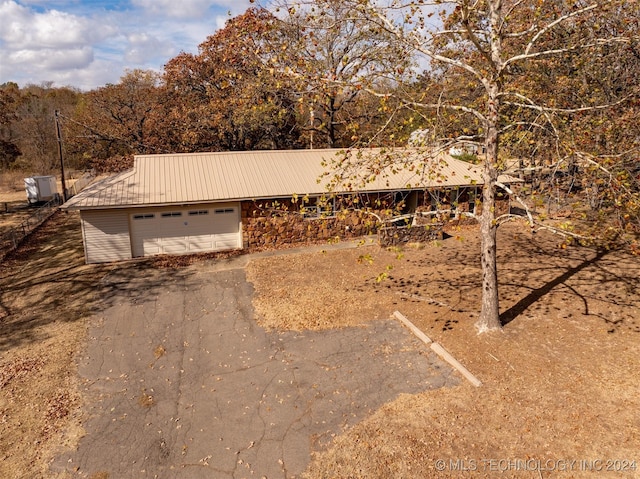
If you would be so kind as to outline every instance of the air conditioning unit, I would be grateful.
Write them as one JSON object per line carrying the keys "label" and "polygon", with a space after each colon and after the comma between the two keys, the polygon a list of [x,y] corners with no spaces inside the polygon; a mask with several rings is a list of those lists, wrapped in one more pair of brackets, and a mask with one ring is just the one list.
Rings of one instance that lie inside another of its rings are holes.
{"label": "air conditioning unit", "polygon": [[35,204],[50,201],[58,196],[56,179],[55,176],[35,176],[24,179],[28,202],[31,204]]}

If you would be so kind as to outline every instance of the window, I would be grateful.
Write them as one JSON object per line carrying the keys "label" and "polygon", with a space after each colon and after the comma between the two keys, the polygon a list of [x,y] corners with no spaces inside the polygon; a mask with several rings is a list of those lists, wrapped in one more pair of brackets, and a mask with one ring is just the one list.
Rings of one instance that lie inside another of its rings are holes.
{"label": "window", "polygon": [[302,203],[300,210],[301,213],[304,218],[312,219],[317,218],[326,218],[335,217],[335,198],[317,197],[310,197]]}
{"label": "window", "polygon": [[215,210],[215,214],[227,214],[234,213],[236,209],[232,208],[225,208],[223,209],[217,209]]}
{"label": "window", "polygon": [[149,213],[145,214],[137,214],[133,216],[134,220],[153,219],[155,216],[155,214]]}
{"label": "window", "polygon": [[475,212],[476,203],[477,191],[475,188],[469,190],[469,210],[470,214]]}
{"label": "window", "polygon": [[210,211],[206,210],[195,210],[193,211],[189,211],[188,214],[190,216],[201,216],[208,215]]}
{"label": "window", "polygon": [[180,217],[182,216],[182,212],[168,212],[166,213],[162,213],[161,216],[164,217]]}

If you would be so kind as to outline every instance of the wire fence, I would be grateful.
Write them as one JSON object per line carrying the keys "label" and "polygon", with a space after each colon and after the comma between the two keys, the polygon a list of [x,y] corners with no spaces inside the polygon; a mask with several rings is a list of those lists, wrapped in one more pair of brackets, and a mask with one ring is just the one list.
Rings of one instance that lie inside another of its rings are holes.
{"label": "wire fence", "polygon": [[[4,259],[8,253],[17,249],[24,239],[54,213],[63,202],[60,196],[56,194],[56,197],[36,209],[33,214],[29,216],[17,226],[0,236],[0,262]],[[67,198],[71,198],[77,194],[95,179],[95,171],[89,171],[84,173],[66,190]],[[5,202],[5,211],[9,209]]]}
{"label": "wire fence", "polygon": [[61,203],[61,197],[56,197],[36,209],[33,214],[29,216],[17,226],[13,228],[0,237],[0,262],[9,253],[17,248],[27,236],[39,226],[57,210]]}

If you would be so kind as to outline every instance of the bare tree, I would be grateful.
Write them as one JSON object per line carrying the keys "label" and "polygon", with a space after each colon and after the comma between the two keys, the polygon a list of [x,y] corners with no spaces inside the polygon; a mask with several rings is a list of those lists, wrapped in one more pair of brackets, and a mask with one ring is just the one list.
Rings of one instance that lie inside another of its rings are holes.
{"label": "bare tree", "polygon": [[384,117],[384,105],[383,96],[372,96],[368,93],[373,87],[378,92],[384,89],[389,89],[410,66],[410,55],[394,35],[373,25],[358,14],[356,5],[338,0],[325,0],[316,5],[289,5],[280,27],[285,33],[286,47],[269,59],[296,79],[302,109],[302,120],[312,145],[331,148],[349,146],[355,141],[368,141],[372,135],[369,125]]}
{"label": "bare tree", "polygon": [[159,75],[155,72],[143,70],[132,70],[125,73],[117,84],[109,84],[84,94],[82,103],[72,115],[63,115],[67,151],[83,158],[100,171],[117,171],[128,168],[131,162],[130,155],[137,153],[164,152],[162,148],[163,134],[158,125],[164,117],[160,98]]}
{"label": "bare tree", "polygon": [[4,84],[0,86],[0,170],[8,168],[13,165],[16,160],[21,154],[12,125],[17,121],[16,106],[16,98],[19,94],[19,89],[17,84]]}
{"label": "bare tree", "polygon": [[21,89],[15,84],[10,83],[0,86],[0,167],[9,167],[40,174],[49,173],[57,169],[57,144],[53,116],[54,111],[58,109],[68,112],[74,109],[80,96],[80,92],[68,87],[57,88],[52,86],[51,82],[46,82],[39,86],[29,85]]}
{"label": "bare tree", "polygon": [[[596,111],[613,106],[622,107],[630,100],[624,91],[606,99],[595,92],[559,106],[551,90],[541,94],[525,82],[526,74],[536,67],[552,70],[566,66],[567,54],[599,55],[603,48],[615,49],[637,44],[638,32],[632,28],[633,22],[622,23],[614,30],[588,28],[602,23],[612,16],[633,14],[625,2],[618,0],[565,2],[558,0],[539,2],[520,0],[480,0],[432,1],[394,0],[386,2],[360,0],[344,2],[350,5],[349,15],[357,15],[360,22],[368,22],[371,28],[394,36],[418,61],[434,74],[456,79],[454,89],[451,81],[441,83],[442,90],[437,97],[403,98],[405,105],[414,109],[430,110],[435,114],[469,115],[477,130],[455,133],[449,142],[475,142],[483,146],[485,153],[482,157],[483,186],[481,218],[482,307],[477,325],[479,332],[501,329],[496,261],[497,229],[501,219],[496,214],[496,194],[502,186],[509,193],[514,193],[497,181],[502,168],[503,136],[515,129],[526,129],[537,135],[552,135],[555,150],[549,153],[558,157],[564,155],[562,134],[567,130],[558,126],[567,115]],[[323,0],[314,1],[315,12],[323,12]],[[461,87],[476,92],[470,97],[460,96]],[[584,154],[582,158],[597,164],[593,155]],[[387,96],[388,92],[380,93],[370,84],[371,93]],[[337,79],[327,78],[334,86]],[[378,162],[374,171],[382,170]],[[550,83],[547,88],[559,88]]]}

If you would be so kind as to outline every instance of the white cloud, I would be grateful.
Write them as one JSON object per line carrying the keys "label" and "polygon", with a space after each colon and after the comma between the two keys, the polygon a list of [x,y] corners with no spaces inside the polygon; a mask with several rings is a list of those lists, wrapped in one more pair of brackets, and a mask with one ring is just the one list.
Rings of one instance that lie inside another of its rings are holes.
{"label": "white cloud", "polygon": [[10,0],[0,2],[0,56],[2,67],[0,71],[0,82],[13,81],[21,83],[39,83],[43,81],[54,81],[55,77],[61,76],[62,72],[75,71],[89,67],[94,59],[93,43],[109,34],[111,29],[93,24],[92,20],[56,10],[51,10],[40,13]]}
{"label": "white cloud", "polygon": [[94,58],[92,49],[88,47],[81,47],[79,48],[67,49],[63,51],[50,49],[34,50],[21,50],[14,52],[8,56],[8,60],[14,65],[24,65],[39,69],[43,71],[50,70],[56,71],[83,68],[92,62]]}
{"label": "white cloud", "polygon": [[175,49],[169,41],[159,39],[158,37],[144,33],[133,33],[126,36],[129,44],[125,52],[124,58],[126,62],[137,64],[143,64],[149,59],[157,56],[168,57],[175,54]]}
{"label": "white cloud", "polygon": [[[103,83],[103,79],[114,75],[109,68],[105,68],[98,76],[93,74],[97,66],[94,58],[92,49],[86,47],[77,49],[57,50],[44,49],[40,50],[19,50],[11,52],[0,50],[0,63],[3,67],[0,78],[0,84],[9,81],[15,82],[23,86],[29,84],[39,84],[50,81],[59,86],[71,86],[87,90],[92,88],[96,85]],[[9,75],[5,74],[5,65],[9,66]],[[118,76],[112,80],[117,80]]]}
{"label": "white cloud", "polygon": [[21,4],[32,5],[41,5],[50,7],[53,6],[61,6],[69,4],[70,2],[73,3],[73,0],[21,0]]}
{"label": "white cloud", "polygon": [[184,19],[189,18],[193,19],[201,17],[206,14],[209,8],[220,3],[212,0],[183,0],[179,1],[173,0],[131,0],[134,5],[140,7],[146,11],[158,16]]}
{"label": "white cloud", "polygon": [[9,81],[23,85],[52,81],[58,85],[67,85],[88,89],[117,82],[127,69],[138,68],[160,71],[165,63],[182,51],[196,53],[198,45],[224,25],[229,18],[228,12],[234,15],[244,12],[250,4],[249,0],[0,0],[0,84]]}
{"label": "white cloud", "polygon": [[56,48],[74,47],[91,43],[109,34],[112,30],[101,25],[97,25],[89,19],[54,10],[43,13],[37,13],[12,1],[5,1],[0,4],[0,16],[3,20],[0,24],[0,39],[6,45],[23,49]]}

